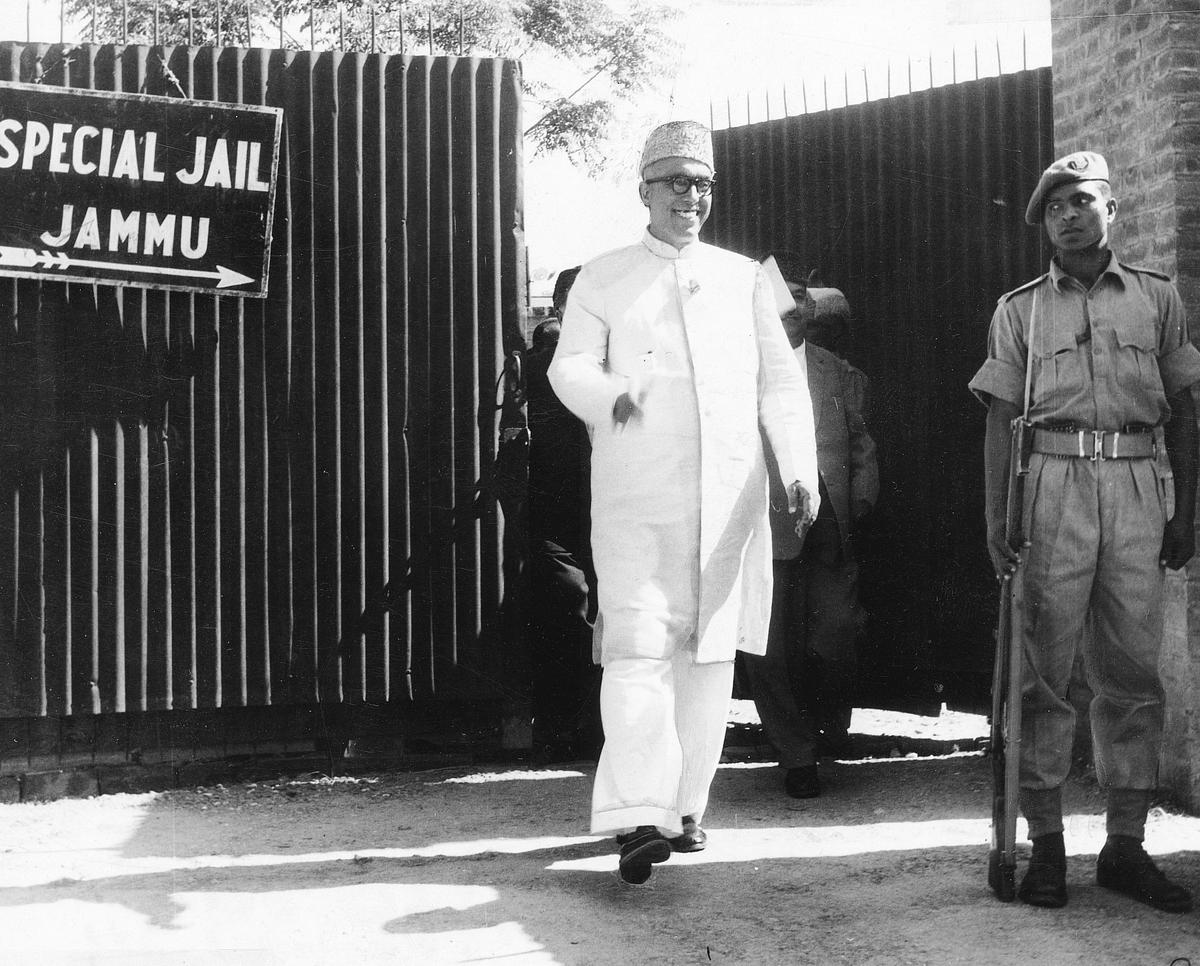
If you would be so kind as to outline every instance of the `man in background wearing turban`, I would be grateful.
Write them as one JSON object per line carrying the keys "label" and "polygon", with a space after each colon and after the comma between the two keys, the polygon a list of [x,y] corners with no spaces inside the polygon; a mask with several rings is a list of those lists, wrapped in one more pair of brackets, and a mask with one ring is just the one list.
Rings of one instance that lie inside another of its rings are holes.
{"label": "man in background wearing turban", "polygon": [[781,328],[778,292],[757,262],[699,242],[699,231],[710,211],[715,175],[710,131],[696,122],[662,124],[650,134],[641,157],[639,194],[650,221],[640,243],[604,254],[583,266],[570,295],[549,379],[560,399],[587,424],[592,440],[592,545],[599,600],[596,642],[602,673],[601,710],[605,739],[593,789],[591,831],[618,833],[621,878],[639,884],[672,852],[703,849],[707,837],[700,825],[723,747],[737,648],[761,654],[765,646],[771,596],[771,543],[767,512],[767,478],[759,426],[766,430],[798,525],[808,525],[818,508],[817,468],[811,404],[805,379]]}

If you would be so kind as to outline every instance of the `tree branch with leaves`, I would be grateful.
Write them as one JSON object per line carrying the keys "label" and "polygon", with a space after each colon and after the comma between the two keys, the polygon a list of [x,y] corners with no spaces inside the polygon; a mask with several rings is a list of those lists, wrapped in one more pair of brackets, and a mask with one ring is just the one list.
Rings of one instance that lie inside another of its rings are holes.
{"label": "tree branch with leaves", "polygon": [[564,152],[577,161],[601,168],[605,166],[604,144],[622,108],[666,76],[675,54],[667,30],[678,11],[656,0],[630,0],[617,6],[604,0],[217,0],[125,0],[124,4],[97,0],[68,0],[67,8],[84,35],[100,42],[255,46],[279,44],[281,28],[284,45],[395,53],[491,56],[523,60],[526,89],[527,136],[534,153]]}

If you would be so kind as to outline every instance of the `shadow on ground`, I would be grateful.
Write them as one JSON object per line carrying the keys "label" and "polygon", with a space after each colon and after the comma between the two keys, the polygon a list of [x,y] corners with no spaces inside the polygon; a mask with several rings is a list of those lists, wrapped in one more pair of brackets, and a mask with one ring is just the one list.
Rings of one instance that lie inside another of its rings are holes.
{"label": "shadow on ground", "polygon": [[[456,769],[335,781],[318,777],[127,798],[137,820],[104,847],[83,849],[77,827],[48,863],[61,873],[38,878],[30,853],[18,855],[0,880],[0,929],[58,920],[61,942],[135,950],[248,950],[246,962],[329,962],[353,952],[355,962],[624,964],[633,963],[946,964],[1170,964],[1182,955],[1200,963],[1200,926],[1196,915],[1167,916],[1095,887],[1092,868],[1103,834],[1100,799],[1089,778],[1074,780],[1068,790],[1071,904],[1059,911],[995,902],[983,883],[988,834],[989,762],[969,754],[937,759],[896,759],[828,764],[823,797],[799,802],[782,795],[780,770],[762,762],[733,762],[719,769],[709,816],[710,848],[701,854],[671,857],[644,887],[627,886],[617,877],[612,842],[585,833],[591,767]],[[1170,875],[1200,891],[1200,820],[1157,811],[1149,843]],[[44,805],[39,821],[86,821],[86,809],[106,807],[96,798],[59,817]],[[216,962],[176,955],[172,962]]]}

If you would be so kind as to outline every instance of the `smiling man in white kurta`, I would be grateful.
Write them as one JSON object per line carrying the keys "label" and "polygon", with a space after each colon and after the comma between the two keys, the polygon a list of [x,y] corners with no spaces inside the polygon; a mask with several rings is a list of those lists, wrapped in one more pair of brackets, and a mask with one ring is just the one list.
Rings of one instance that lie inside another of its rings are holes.
{"label": "smiling man in white kurta", "polygon": [[700,826],[725,733],[736,649],[763,653],[771,598],[771,545],[767,514],[767,480],[759,427],[765,429],[801,527],[816,514],[817,472],[812,414],[806,379],[787,343],[771,284],[756,261],[698,242],[699,230],[710,212],[714,174],[710,131],[696,122],[671,122],[652,131],[643,153],[639,191],[650,221],[641,243],[604,254],[583,267],[571,292],[549,378],[560,399],[588,425],[592,438],[592,543],[599,602],[596,643],[603,672],[601,706],[605,737],[593,791],[592,832],[622,832],[620,871],[627,882],[643,882],[671,852],[703,849],[706,836]]}

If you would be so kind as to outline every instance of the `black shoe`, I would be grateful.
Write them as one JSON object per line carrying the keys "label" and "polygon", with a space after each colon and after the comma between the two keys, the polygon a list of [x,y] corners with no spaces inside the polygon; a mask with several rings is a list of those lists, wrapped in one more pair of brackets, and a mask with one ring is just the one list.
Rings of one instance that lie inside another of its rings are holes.
{"label": "black shoe", "polygon": [[1065,847],[1062,832],[1037,836],[1032,840],[1033,848],[1027,871],[1018,890],[1018,897],[1027,904],[1048,908],[1059,908],[1067,904]]}
{"label": "black shoe", "polygon": [[671,846],[667,839],[653,826],[640,826],[631,833],[617,836],[617,840],[620,847],[619,872],[623,880],[632,884],[642,884],[648,880],[652,871],[652,864],[664,862],[671,856]]}
{"label": "black shoe", "polygon": [[676,852],[697,852],[705,849],[707,841],[707,834],[696,822],[692,816],[686,814],[682,819],[683,833],[668,840],[672,850]]}
{"label": "black shoe", "polygon": [[1162,911],[1179,913],[1190,911],[1193,906],[1192,895],[1187,889],[1172,882],[1159,870],[1138,839],[1120,835],[1110,835],[1097,859],[1097,883],[1102,887],[1121,892]]}
{"label": "black shoe", "polygon": [[800,799],[809,799],[819,797],[821,793],[818,766],[815,764],[811,765],[788,768],[785,778],[785,791],[790,797]]}

